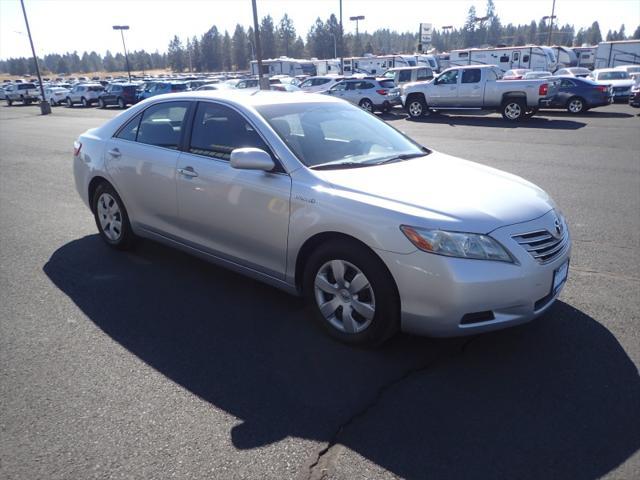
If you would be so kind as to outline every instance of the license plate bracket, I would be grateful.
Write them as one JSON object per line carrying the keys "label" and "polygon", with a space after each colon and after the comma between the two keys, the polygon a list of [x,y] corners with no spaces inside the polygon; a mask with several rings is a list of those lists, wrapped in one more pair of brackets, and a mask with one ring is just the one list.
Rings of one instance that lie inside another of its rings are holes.
{"label": "license plate bracket", "polygon": [[567,259],[561,266],[554,270],[552,286],[551,292],[555,296],[558,292],[566,282],[568,277],[569,265],[569,259]]}

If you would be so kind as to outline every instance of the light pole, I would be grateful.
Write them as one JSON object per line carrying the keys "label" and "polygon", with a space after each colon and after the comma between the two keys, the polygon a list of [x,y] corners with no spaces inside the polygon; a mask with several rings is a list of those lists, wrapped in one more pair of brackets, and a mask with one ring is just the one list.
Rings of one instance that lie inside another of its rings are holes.
{"label": "light pole", "polygon": [[119,30],[121,34],[126,63],[128,75],[129,82],[131,82],[131,75],[130,68],[127,51],[126,48],[123,31],[125,30],[129,30],[129,26],[127,25],[114,25],[112,30]]}
{"label": "light pole", "polygon": [[555,0],[553,0],[551,16],[547,16],[543,17],[543,20],[549,19],[550,21],[549,31],[548,36],[548,45],[551,46],[552,44],[552,37],[553,21],[556,17],[554,13],[555,13]]}
{"label": "light pole", "polygon": [[337,43],[336,36],[334,33],[330,32],[331,36],[333,37],[334,45],[334,58],[337,58]]}
{"label": "light pole", "polygon": [[50,105],[46,99],[44,92],[44,88],[41,77],[37,58],[31,34],[26,12],[23,0],[20,0],[28,35],[33,56],[35,64],[36,72],[38,79],[41,92],[42,99],[40,104],[41,114],[46,115],[51,113],[51,109]]}
{"label": "light pole", "polygon": [[[356,45],[362,48],[362,47],[359,40],[359,21],[365,19],[365,15],[360,15],[356,16],[351,16],[349,20],[357,22],[356,23]],[[359,54],[361,53],[351,52],[357,55],[361,55]]]}
{"label": "light pole", "polygon": [[267,78],[263,76],[262,59],[262,54],[259,28],[257,11],[256,0],[252,0],[253,15],[254,27],[254,35],[256,55],[258,70],[259,88],[262,90],[269,90],[270,88],[269,82]]}
{"label": "light pole", "polygon": [[340,0],[339,3],[339,7],[340,35],[340,43],[341,47],[340,64],[340,74],[343,75],[344,73],[343,67],[344,59],[344,34],[343,29],[342,6],[342,0]]}

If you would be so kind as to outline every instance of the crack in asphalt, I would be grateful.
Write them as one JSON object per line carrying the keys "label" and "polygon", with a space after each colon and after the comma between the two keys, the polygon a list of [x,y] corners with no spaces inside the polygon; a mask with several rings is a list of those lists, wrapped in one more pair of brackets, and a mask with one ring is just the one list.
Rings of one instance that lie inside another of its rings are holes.
{"label": "crack in asphalt", "polygon": [[361,409],[350,416],[347,420],[340,424],[325,447],[319,451],[313,463],[309,465],[307,480],[323,480],[327,478],[328,473],[328,466],[323,466],[323,460],[330,454],[332,450],[338,443],[339,438],[344,431],[358,420],[364,417],[379,404],[380,400],[391,390],[395,387],[413,376],[427,371],[446,358],[452,358],[464,355],[469,345],[480,336],[474,335],[465,340],[463,344],[459,347],[458,351],[451,354],[443,354],[424,364],[407,370],[403,374],[380,386],[371,400]]}

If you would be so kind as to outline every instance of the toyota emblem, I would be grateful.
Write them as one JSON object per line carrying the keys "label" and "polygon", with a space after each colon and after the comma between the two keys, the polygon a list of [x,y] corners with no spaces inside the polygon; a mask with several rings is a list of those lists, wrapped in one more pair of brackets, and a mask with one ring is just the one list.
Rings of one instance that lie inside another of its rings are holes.
{"label": "toyota emblem", "polygon": [[562,224],[558,218],[556,216],[554,223],[556,235],[558,238],[561,237],[563,231],[563,227]]}

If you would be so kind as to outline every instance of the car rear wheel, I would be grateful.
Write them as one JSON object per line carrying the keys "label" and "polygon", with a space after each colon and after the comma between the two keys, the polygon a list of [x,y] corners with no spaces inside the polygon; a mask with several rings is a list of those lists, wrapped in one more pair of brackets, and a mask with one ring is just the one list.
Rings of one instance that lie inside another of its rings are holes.
{"label": "car rear wheel", "polygon": [[311,255],[305,269],[303,290],[315,318],[331,336],[345,343],[364,345],[378,345],[393,336],[399,329],[400,309],[396,286],[390,274],[380,259],[357,243],[345,241],[324,244]]}
{"label": "car rear wheel", "polygon": [[67,97],[66,100],[66,106],[69,108],[73,107],[73,103],[70,98],[71,97]]}
{"label": "car rear wheel", "polygon": [[8,97],[6,100],[7,106],[12,106],[12,102],[13,104],[12,99],[11,101]]}
{"label": "car rear wheel", "polygon": [[88,102],[87,102],[86,98],[82,97],[81,100],[82,107],[86,107],[85,108],[88,106]]}
{"label": "car rear wheel", "polygon": [[103,109],[107,106],[102,98],[99,98],[98,103],[98,107],[101,109]]}
{"label": "car rear wheel", "polygon": [[122,98],[118,98],[118,107],[121,109],[123,109],[127,106]]}
{"label": "car rear wheel", "polygon": [[359,103],[359,106],[365,110],[371,113],[373,113],[374,109],[374,106],[371,100],[364,98],[366,99],[362,99]]}
{"label": "car rear wheel", "polygon": [[586,110],[584,100],[579,97],[572,97],[567,103],[567,109],[569,113],[573,114],[577,114],[582,113]]}
{"label": "car rear wheel", "polygon": [[126,250],[132,247],[135,239],[124,204],[115,190],[109,183],[104,182],[99,185],[94,193],[92,206],[97,227],[101,237],[109,246],[119,250]]}
{"label": "car rear wheel", "polygon": [[519,121],[525,118],[526,110],[526,106],[523,100],[517,99],[509,99],[504,102],[501,111],[503,118],[507,120],[512,122]]}

